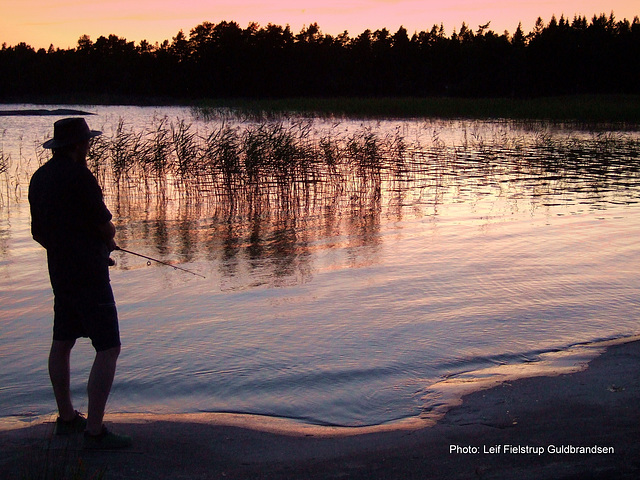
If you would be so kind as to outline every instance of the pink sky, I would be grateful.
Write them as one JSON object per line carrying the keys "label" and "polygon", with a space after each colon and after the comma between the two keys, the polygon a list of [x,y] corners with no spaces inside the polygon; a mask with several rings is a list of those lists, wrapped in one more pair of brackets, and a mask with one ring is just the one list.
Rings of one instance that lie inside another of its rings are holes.
{"label": "pink sky", "polygon": [[631,19],[640,13],[639,0],[385,0],[275,0],[269,3],[262,0],[6,0],[0,0],[0,42],[11,46],[23,41],[36,48],[54,46],[62,48],[75,47],[80,36],[86,34],[94,40],[101,35],[114,34],[136,42],[145,39],[152,43],[170,40],[181,28],[187,35],[190,29],[203,22],[235,21],[243,28],[253,21],[262,26],[269,24],[290,25],[294,33],[298,33],[302,27],[316,21],[323,32],[334,35],[346,30],[353,38],[367,29],[388,28],[393,34],[402,24],[410,33],[431,29],[431,25],[443,23],[448,36],[464,22],[473,28],[491,21],[490,29],[500,33],[506,30],[513,33],[520,21],[525,32],[530,32],[538,15],[547,23],[553,14],[571,19],[577,14],[590,18],[595,14],[614,12],[617,19]]}

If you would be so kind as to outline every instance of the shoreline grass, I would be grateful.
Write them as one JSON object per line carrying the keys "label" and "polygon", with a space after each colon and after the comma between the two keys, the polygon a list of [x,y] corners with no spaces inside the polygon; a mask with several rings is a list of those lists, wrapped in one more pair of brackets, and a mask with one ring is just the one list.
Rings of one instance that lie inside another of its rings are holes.
{"label": "shoreline grass", "polygon": [[176,99],[111,96],[72,96],[25,98],[6,100],[4,104],[17,103],[79,105],[129,105],[154,106],[173,105],[190,106],[205,114],[219,110],[229,110],[252,116],[287,115],[309,115],[354,118],[447,118],[547,120],[552,121],[623,123],[640,124],[640,95],[626,94],[595,95],[572,95],[532,98],[467,98],[445,97],[352,97],[317,98],[308,97],[290,98],[269,98],[255,99],[247,98],[184,100]]}
{"label": "shoreline grass", "polygon": [[577,95],[525,99],[503,98],[406,97],[368,98],[349,97],[339,98],[311,98],[204,100],[194,105],[202,111],[218,109],[226,109],[255,114],[273,113],[286,114],[304,114],[326,116],[374,118],[434,118],[513,119],[591,122],[640,123],[640,95]]}

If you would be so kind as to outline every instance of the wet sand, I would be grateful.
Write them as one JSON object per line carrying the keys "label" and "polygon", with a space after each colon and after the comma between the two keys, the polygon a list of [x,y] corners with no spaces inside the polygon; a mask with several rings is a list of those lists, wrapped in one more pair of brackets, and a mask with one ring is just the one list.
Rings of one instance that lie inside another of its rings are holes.
{"label": "wet sand", "polygon": [[81,449],[81,436],[64,439],[52,436],[52,423],[46,422],[0,432],[0,478],[38,478],[43,469],[53,472],[71,468],[84,468],[88,477],[104,470],[106,479],[341,479],[579,479],[640,478],[640,341],[608,347],[605,353],[592,360],[586,369],[577,373],[520,379],[467,395],[460,405],[452,408],[433,426],[375,431],[317,429],[310,427],[292,431],[286,422],[262,422],[263,428],[255,430],[255,419],[243,416],[205,415],[149,416],[108,415],[107,422],[113,430],[131,435],[135,440],[132,450],[116,452],[86,452]]}

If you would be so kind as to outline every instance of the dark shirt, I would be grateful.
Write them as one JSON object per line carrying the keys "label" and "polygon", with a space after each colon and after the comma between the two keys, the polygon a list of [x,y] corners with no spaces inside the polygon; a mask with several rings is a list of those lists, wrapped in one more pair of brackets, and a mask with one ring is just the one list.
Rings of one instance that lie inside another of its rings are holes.
{"label": "dark shirt", "polygon": [[53,158],[37,170],[32,177],[29,188],[29,199],[31,211],[31,226],[33,238],[46,248],[51,282],[55,293],[57,287],[109,282],[108,268],[109,248],[98,227],[111,220],[112,216],[104,203],[101,189],[93,175],[86,166],[75,162],[62,154],[54,154]]}

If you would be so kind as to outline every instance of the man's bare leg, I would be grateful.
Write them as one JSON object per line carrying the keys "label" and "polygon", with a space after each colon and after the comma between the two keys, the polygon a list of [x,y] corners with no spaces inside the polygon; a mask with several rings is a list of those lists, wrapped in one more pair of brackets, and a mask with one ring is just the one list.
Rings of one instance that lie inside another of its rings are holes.
{"label": "man's bare leg", "polygon": [[53,340],[48,363],[50,379],[52,384],[60,418],[65,421],[69,421],[74,419],[76,415],[71,399],[70,386],[70,356],[72,348],[75,344],[75,340],[63,341],[57,340]]}
{"label": "man's bare leg", "polygon": [[106,405],[115,375],[117,359],[120,352],[120,346],[103,351],[97,352],[88,382],[88,396],[89,402],[88,406],[87,427],[88,434],[97,435],[102,432],[104,414]]}

